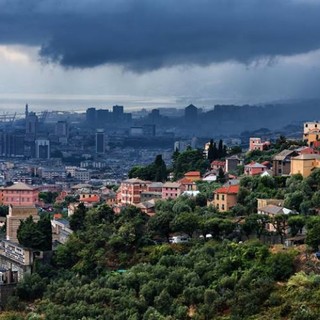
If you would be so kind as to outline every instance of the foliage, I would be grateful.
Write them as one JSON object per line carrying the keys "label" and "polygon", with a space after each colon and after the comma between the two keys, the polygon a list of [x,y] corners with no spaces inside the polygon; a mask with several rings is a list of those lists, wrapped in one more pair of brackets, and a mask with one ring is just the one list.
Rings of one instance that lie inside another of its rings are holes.
{"label": "foliage", "polygon": [[173,157],[173,169],[174,179],[176,180],[183,177],[183,175],[189,171],[200,171],[202,175],[207,169],[209,167],[209,163],[207,159],[204,159],[202,150],[192,150],[190,149],[178,154],[174,159]]}
{"label": "foliage", "polygon": [[124,273],[110,272],[90,280],[86,277],[73,276],[67,279],[58,279],[50,285],[38,307],[38,311],[44,314],[47,319],[79,319],[83,318],[94,319],[187,319],[190,308],[194,309],[194,319],[217,318],[230,314],[233,319],[238,313],[238,319],[247,319],[263,310],[263,304],[270,297],[276,278],[272,277],[275,267],[285,271],[285,278],[290,275],[289,267],[292,261],[290,254],[274,255],[270,254],[266,247],[256,242],[250,242],[243,244],[237,244],[226,241],[219,244],[210,241],[201,247],[197,246],[182,254],[172,251],[166,251],[151,263],[137,264]]}
{"label": "foliage", "polygon": [[166,165],[161,155],[157,155],[154,162],[151,164],[147,166],[135,166],[130,170],[128,174],[129,178],[139,178],[143,180],[156,181],[162,182],[166,180],[167,178],[167,170]]}
{"label": "foliage", "polygon": [[0,205],[0,216],[2,217],[6,217],[6,215],[7,215],[9,211],[9,207],[5,205]]}
{"label": "foliage", "polygon": [[24,281],[19,282],[16,289],[17,296],[21,299],[25,301],[33,301],[36,299],[41,298],[46,288],[47,283],[45,278],[41,278],[40,274],[34,273],[31,275],[26,275],[23,280]]}
{"label": "foliage", "polygon": [[58,192],[53,192],[50,191],[46,192],[39,192],[39,199],[43,201],[46,204],[50,204],[54,203],[56,198],[57,198],[58,194]]}
{"label": "foliage", "polygon": [[71,216],[70,221],[70,228],[75,232],[80,230],[84,228],[86,214],[87,212],[87,210],[84,204],[82,203],[81,202],[75,210],[74,214]]}
{"label": "foliage", "polygon": [[306,240],[306,244],[310,246],[314,251],[318,251],[319,250],[320,240],[320,217],[312,217],[307,223],[307,231],[308,229]]}
{"label": "foliage", "polygon": [[43,214],[38,222],[34,222],[32,216],[29,217],[25,220],[21,222],[17,231],[17,237],[20,244],[26,247],[31,248],[37,250],[43,250],[41,251],[51,250],[52,246],[52,233],[50,216]]}

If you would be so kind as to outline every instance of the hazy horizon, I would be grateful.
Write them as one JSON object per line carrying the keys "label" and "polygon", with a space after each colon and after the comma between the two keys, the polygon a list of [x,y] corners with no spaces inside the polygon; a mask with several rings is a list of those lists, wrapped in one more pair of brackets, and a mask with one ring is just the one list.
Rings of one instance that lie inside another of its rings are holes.
{"label": "hazy horizon", "polygon": [[39,95],[32,95],[28,94],[24,95],[0,95],[0,112],[14,112],[23,113],[27,103],[30,111],[41,111],[45,110],[52,111],[84,111],[88,108],[91,107],[107,109],[112,109],[112,105],[123,105],[126,112],[137,111],[143,109],[150,110],[156,108],[173,108],[182,109],[191,104],[195,104],[198,108],[202,108],[205,110],[213,109],[216,104],[234,104],[236,105],[264,103],[264,102],[253,101],[252,103],[248,101],[242,101],[231,99],[214,99],[178,97],[150,97],[102,95],[91,96],[77,95],[47,95],[43,94]]}

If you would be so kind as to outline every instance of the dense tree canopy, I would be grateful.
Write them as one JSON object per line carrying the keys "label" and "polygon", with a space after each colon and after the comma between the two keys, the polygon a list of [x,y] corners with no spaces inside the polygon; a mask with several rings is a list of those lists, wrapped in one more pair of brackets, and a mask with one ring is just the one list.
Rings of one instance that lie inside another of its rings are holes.
{"label": "dense tree canopy", "polygon": [[38,250],[42,250],[44,251],[52,249],[52,233],[50,215],[41,215],[39,222],[34,222],[32,216],[29,217],[25,220],[21,222],[19,227],[17,231],[17,237],[20,244],[26,247]]}
{"label": "dense tree canopy", "polygon": [[135,166],[130,170],[128,174],[129,178],[139,178],[143,180],[155,181],[162,182],[166,180],[167,178],[167,170],[166,165],[161,155],[157,155],[154,162],[152,164],[145,166]]}

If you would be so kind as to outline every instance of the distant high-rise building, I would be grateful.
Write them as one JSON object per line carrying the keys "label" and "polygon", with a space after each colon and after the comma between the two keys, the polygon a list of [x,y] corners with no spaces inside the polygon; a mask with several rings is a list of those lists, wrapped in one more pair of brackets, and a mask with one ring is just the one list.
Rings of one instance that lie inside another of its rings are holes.
{"label": "distant high-rise building", "polygon": [[105,151],[105,131],[102,129],[97,129],[96,134],[96,153],[104,153]]}
{"label": "distant high-rise building", "polygon": [[64,137],[68,137],[69,133],[69,126],[67,121],[58,121],[55,126],[55,135]]}
{"label": "distant high-rise building", "polygon": [[9,157],[23,156],[24,154],[24,135],[22,134],[18,134],[10,132],[6,132],[0,131],[0,156]]}
{"label": "distant high-rise building", "polygon": [[26,104],[25,109],[25,118],[27,119],[29,113],[28,108],[28,104]]}
{"label": "distant high-rise building", "polygon": [[185,112],[184,116],[185,118],[185,122],[186,124],[194,126],[197,125],[198,115],[198,108],[191,104],[185,108]]}
{"label": "distant high-rise building", "polygon": [[35,139],[38,131],[38,116],[33,112],[28,112],[28,114],[26,118],[26,138],[29,140]]}
{"label": "distant high-rise building", "polygon": [[122,121],[124,112],[124,107],[122,106],[117,105],[113,106],[113,121],[118,122]]}
{"label": "distant high-rise building", "polygon": [[47,139],[37,139],[35,142],[35,148],[36,158],[41,159],[49,159],[50,157],[50,141]]}
{"label": "distant high-rise building", "polygon": [[58,138],[59,136],[59,142],[62,143],[67,143],[69,135],[69,125],[67,121],[58,121],[55,126],[55,134]]}
{"label": "distant high-rise building", "polygon": [[105,127],[108,122],[111,122],[109,121],[110,119],[109,110],[105,109],[100,109],[96,111],[96,126],[101,127]]}
{"label": "distant high-rise building", "polygon": [[159,109],[153,109],[149,115],[148,118],[149,118],[151,123],[154,124],[159,124],[160,120],[161,120],[160,111]]}
{"label": "distant high-rise building", "polygon": [[94,127],[96,123],[96,109],[94,108],[88,108],[86,111],[86,121],[88,126],[90,127]]}

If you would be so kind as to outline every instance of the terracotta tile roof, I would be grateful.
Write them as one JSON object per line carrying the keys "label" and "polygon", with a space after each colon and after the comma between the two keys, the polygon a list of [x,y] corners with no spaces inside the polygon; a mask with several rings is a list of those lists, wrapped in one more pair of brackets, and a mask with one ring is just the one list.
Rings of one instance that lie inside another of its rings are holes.
{"label": "terracotta tile roof", "polygon": [[240,186],[241,185],[229,185],[231,186],[227,186],[219,188],[215,190],[215,193],[224,194],[238,194]]}
{"label": "terracotta tile roof", "polygon": [[193,184],[195,183],[191,180],[185,177],[186,178],[183,178],[179,180],[178,179],[178,183],[185,184]]}
{"label": "terracotta tile roof", "polygon": [[265,166],[261,164],[256,162],[252,162],[252,163],[245,165],[245,168],[251,167],[252,168],[265,168]]}
{"label": "terracotta tile roof", "polygon": [[21,182],[18,182],[8,187],[4,187],[5,190],[30,190],[28,191],[32,190],[37,189],[31,186]]}
{"label": "terracotta tile roof", "polygon": [[53,215],[53,217],[56,221],[56,219],[61,219],[63,217],[61,213],[57,213]]}
{"label": "terracotta tile roof", "polygon": [[100,197],[97,195],[91,195],[93,196],[89,197],[82,198],[78,201],[83,202],[90,203],[94,202],[98,202],[100,201]]}
{"label": "terracotta tile roof", "polygon": [[201,175],[199,171],[190,171],[184,174],[185,177],[192,176],[200,176]]}

